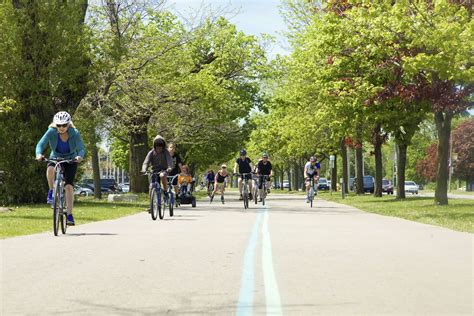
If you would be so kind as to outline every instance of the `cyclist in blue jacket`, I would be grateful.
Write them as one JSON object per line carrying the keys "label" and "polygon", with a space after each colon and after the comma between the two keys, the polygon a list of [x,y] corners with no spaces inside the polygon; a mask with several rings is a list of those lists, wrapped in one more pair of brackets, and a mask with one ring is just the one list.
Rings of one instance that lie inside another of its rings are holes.
{"label": "cyclist in blue jacket", "polygon": [[[85,155],[85,150],[83,141],[78,130],[74,127],[70,113],[62,111],[54,115],[53,120],[48,129],[36,146],[36,158],[39,162],[44,159],[43,153],[47,146],[49,145],[51,151],[50,158],[74,159],[77,162],[70,164],[63,164],[62,167],[64,171],[65,181],[65,186],[67,210],[67,225],[71,226],[75,225],[74,218],[72,214],[73,204],[73,184],[77,169],[77,163],[81,162]],[[52,204],[53,202],[54,163],[49,163],[46,174],[49,188],[47,199],[47,203]]]}
{"label": "cyclist in blue jacket", "polygon": [[309,161],[305,164],[304,171],[304,176],[306,179],[306,194],[307,192],[306,198],[306,202],[309,203],[309,200],[308,195],[310,188],[311,178],[314,178],[314,182],[317,183],[319,179],[320,163],[318,162],[317,161],[315,156],[311,156]]}

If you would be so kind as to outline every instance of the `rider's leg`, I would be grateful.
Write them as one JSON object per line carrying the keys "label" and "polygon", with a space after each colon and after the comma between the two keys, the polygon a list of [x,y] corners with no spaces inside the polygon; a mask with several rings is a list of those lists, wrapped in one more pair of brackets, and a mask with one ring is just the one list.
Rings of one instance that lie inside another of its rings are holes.
{"label": "rider's leg", "polygon": [[243,184],[242,182],[242,178],[239,178],[238,181],[238,185],[240,196],[242,196],[242,188]]}
{"label": "rider's leg", "polygon": [[66,202],[67,208],[67,212],[68,214],[72,214],[74,198],[73,186],[69,184],[68,183],[65,187]]}
{"label": "rider's leg", "polygon": [[167,175],[163,173],[160,173],[160,175],[162,186],[164,192],[167,192],[168,188],[167,179]]}
{"label": "rider's leg", "polygon": [[48,166],[46,173],[47,178],[48,182],[49,189],[51,190],[53,189],[54,175],[54,167],[52,166]]}

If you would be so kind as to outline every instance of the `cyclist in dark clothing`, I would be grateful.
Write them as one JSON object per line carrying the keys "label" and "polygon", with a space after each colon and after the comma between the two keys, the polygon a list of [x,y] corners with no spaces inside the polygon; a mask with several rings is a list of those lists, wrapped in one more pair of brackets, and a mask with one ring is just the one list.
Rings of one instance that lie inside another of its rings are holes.
{"label": "cyclist in dark clothing", "polygon": [[211,168],[206,175],[206,181],[208,194],[210,190],[210,185],[214,183],[215,179],[215,174],[213,170]]}
{"label": "cyclist in dark clothing", "polygon": [[[247,154],[246,150],[241,150],[240,153],[240,158],[237,159],[235,163],[234,169],[234,173],[237,173],[242,174],[246,173],[245,178],[251,180],[252,180],[252,176],[250,173],[252,172],[253,168],[251,160],[245,155]],[[240,195],[240,200],[244,199],[243,198],[242,193],[242,177],[239,177],[238,183]],[[249,181],[249,198],[252,199],[252,181]]]}
{"label": "cyclist in dark clothing", "polygon": [[[270,178],[273,174],[272,169],[272,165],[270,161],[269,162],[269,157],[267,153],[262,153],[262,158],[258,163],[256,167],[256,174],[259,176],[268,176],[267,178],[267,182],[266,187],[268,191],[267,190],[268,194],[270,191],[269,189],[271,184],[271,180]],[[263,182],[261,177],[258,177],[258,186],[261,191]],[[262,196],[262,194],[259,195]]]}

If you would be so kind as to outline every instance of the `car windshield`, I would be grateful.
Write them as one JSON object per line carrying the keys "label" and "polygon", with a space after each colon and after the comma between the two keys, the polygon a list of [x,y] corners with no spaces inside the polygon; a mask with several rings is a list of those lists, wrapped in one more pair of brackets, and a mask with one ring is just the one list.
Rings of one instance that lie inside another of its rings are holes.
{"label": "car windshield", "polygon": [[382,184],[385,185],[389,185],[390,184],[389,180],[384,180],[386,179],[382,180]]}
{"label": "car windshield", "polygon": [[414,185],[416,184],[412,181],[407,181],[406,180],[405,185]]}
{"label": "car windshield", "polygon": [[327,179],[325,178],[320,178],[319,181],[321,183],[327,183]]}
{"label": "car windshield", "polygon": [[371,184],[373,181],[372,177],[364,177],[363,180],[363,182],[367,184]]}

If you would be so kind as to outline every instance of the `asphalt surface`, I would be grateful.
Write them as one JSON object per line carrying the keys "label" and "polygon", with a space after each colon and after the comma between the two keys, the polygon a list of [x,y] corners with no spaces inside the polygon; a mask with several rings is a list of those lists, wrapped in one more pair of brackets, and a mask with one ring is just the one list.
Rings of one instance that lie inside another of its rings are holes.
{"label": "asphalt surface", "polygon": [[311,209],[300,196],[270,194],[266,207],[253,204],[244,212],[242,202],[229,195],[225,206],[218,202],[198,201],[197,209],[186,205],[177,210],[174,217],[155,221],[145,212],[116,220],[100,222],[72,227],[65,236],[54,237],[51,232],[0,240],[0,315],[240,315],[473,315],[473,235],[400,219],[365,213],[353,208],[321,200]]}

